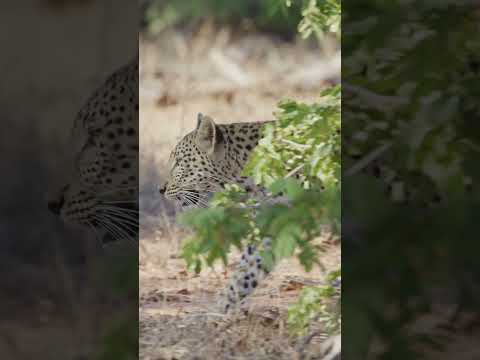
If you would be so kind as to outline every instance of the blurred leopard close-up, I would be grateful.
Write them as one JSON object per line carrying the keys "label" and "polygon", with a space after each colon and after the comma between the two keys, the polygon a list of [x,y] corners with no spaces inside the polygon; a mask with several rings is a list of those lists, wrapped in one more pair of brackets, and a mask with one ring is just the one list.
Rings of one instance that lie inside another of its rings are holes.
{"label": "blurred leopard close-up", "polygon": [[138,58],[114,72],[89,98],[76,116],[71,133],[70,143],[71,155],[65,169],[66,178],[48,202],[48,208],[66,223],[91,228],[104,243],[137,238],[138,228],[138,151],[139,147],[138,134]]}

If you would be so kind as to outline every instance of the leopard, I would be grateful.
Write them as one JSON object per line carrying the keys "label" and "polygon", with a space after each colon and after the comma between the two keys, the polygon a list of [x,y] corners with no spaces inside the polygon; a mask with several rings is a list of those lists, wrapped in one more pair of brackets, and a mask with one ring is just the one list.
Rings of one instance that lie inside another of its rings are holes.
{"label": "leopard", "polygon": [[[249,198],[253,198],[258,204],[279,203],[288,204],[288,200],[281,194],[274,196],[261,186],[254,183],[252,179],[243,175],[243,171],[263,135],[263,130],[267,124],[275,124],[276,120],[222,124],[217,123],[212,117],[198,113],[196,127],[179,141],[171,152],[167,163],[168,173],[165,181],[158,190],[168,200],[176,204],[178,212],[182,212],[194,208],[206,208],[216,192],[221,191],[232,184],[242,188]],[[247,244],[241,253],[241,257],[217,303],[220,311],[225,314],[233,314],[240,310],[247,314],[246,301],[262,283],[267,280],[270,272],[274,270],[271,263],[268,267],[261,255],[263,251],[271,251],[272,239],[265,237],[260,244],[254,243]],[[328,359],[340,359],[341,347],[340,336],[335,336],[325,342],[321,358]],[[335,287],[340,288],[340,283]]]}
{"label": "leopard", "polygon": [[[159,192],[168,200],[176,204],[177,210],[181,212],[194,208],[206,208],[215,193],[233,184],[243,189],[246,194],[260,204],[289,203],[282,194],[272,195],[263,187],[254,183],[251,178],[242,175],[245,167],[263,135],[263,130],[267,124],[274,124],[276,120],[222,124],[217,124],[212,117],[198,113],[196,128],[184,136],[175,146],[171,153],[167,164],[168,174],[164,183],[159,188]],[[261,255],[265,251],[271,252],[272,239],[265,237],[260,244],[250,243],[243,249],[240,260],[234,270],[216,305],[223,314],[238,314],[238,310],[243,310],[244,314],[249,312],[244,305],[251,294],[267,279],[270,272],[274,270],[274,264],[267,265]],[[341,347],[340,336],[335,336],[326,340],[322,349],[322,359],[340,359]],[[338,291],[341,285],[338,281],[335,285]]]}
{"label": "leopard", "polygon": [[66,176],[61,185],[48,200],[48,209],[65,223],[83,228],[87,228],[95,233],[103,245],[113,242],[136,239],[138,231],[138,153],[139,149],[138,126],[139,103],[138,98],[138,56],[125,65],[117,69],[107,77],[88,98],[75,117],[71,129],[63,172]]}
{"label": "leopard", "polygon": [[[268,195],[265,189],[257,185],[248,177],[241,175],[251,155],[261,139],[264,126],[275,121],[245,122],[241,123],[217,124],[212,117],[198,113],[196,128],[183,137],[172,150],[168,162],[168,175],[166,180],[159,190],[166,199],[176,204],[177,209],[181,212],[194,208],[206,208],[215,193],[222,190],[228,185],[234,184],[243,189],[248,196],[259,200],[266,199]],[[272,240],[267,238],[258,246],[252,243],[247,245],[243,251],[239,262],[229,282],[228,287],[219,303],[225,313],[238,305],[243,304],[245,299],[255,290],[270,272],[260,254],[260,250],[268,250]]]}

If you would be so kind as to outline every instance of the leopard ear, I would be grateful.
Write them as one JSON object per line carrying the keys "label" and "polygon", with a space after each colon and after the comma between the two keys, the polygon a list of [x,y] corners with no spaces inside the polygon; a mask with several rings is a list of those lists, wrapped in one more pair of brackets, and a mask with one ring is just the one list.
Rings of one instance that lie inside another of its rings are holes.
{"label": "leopard ear", "polygon": [[200,113],[199,112],[197,120],[197,124],[195,136],[195,141],[200,150],[206,153],[210,156],[214,154],[217,145],[219,133],[217,128],[212,118],[208,116],[205,116]]}

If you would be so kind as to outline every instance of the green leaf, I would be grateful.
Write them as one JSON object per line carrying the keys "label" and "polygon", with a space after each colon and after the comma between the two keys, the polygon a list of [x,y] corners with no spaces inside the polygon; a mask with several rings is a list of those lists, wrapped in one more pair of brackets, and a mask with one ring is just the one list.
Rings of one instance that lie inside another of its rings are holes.
{"label": "green leaf", "polygon": [[280,259],[288,257],[292,255],[297,243],[297,239],[300,238],[302,231],[298,224],[288,224],[280,230],[276,238],[274,250],[274,254],[276,259]]}

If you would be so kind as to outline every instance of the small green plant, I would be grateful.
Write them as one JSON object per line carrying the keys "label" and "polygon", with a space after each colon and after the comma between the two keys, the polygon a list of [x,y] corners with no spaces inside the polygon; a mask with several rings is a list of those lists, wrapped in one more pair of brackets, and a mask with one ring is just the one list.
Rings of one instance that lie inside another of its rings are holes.
{"label": "small green plant", "polygon": [[[309,0],[304,7],[302,14],[302,19],[298,27],[299,31],[304,39],[314,34],[320,39],[322,39],[324,35],[330,33],[340,36],[341,30],[341,3],[337,0],[325,0],[321,1],[315,0]],[[287,0],[287,5],[290,6],[291,1]]]}
{"label": "small green plant", "polygon": [[303,104],[289,100],[282,101],[279,105],[280,111],[276,113],[277,123],[266,126],[264,137],[257,147],[251,160],[245,169],[245,173],[252,176],[256,183],[269,186],[276,180],[289,177],[293,174],[301,174],[301,181],[307,189],[313,186],[324,187],[340,186],[340,172],[341,150],[340,132],[341,128],[340,117],[340,86],[336,86],[321,92],[319,102],[312,104]]}
{"label": "small green plant", "polygon": [[299,336],[304,336],[307,332],[312,320],[317,320],[321,321],[327,334],[332,335],[341,332],[341,322],[340,311],[336,310],[340,307],[338,284],[336,284],[340,275],[340,271],[335,271],[328,274],[326,285],[315,287],[306,287],[301,292],[297,303],[289,308],[287,321],[293,333]]}

